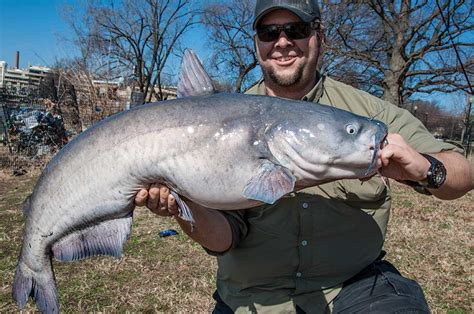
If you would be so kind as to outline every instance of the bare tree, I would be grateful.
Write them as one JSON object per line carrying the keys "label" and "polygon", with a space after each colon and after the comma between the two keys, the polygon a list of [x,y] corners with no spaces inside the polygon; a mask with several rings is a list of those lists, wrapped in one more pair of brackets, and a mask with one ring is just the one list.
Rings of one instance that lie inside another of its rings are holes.
{"label": "bare tree", "polygon": [[189,0],[143,0],[101,1],[87,0],[83,9],[75,11],[84,13],[70,20],[70,24],[73,28],[77,37],[77,42],[82,52],[83,57],[87,58],[89,63],[92,56],[95,63],[92,70],[88,64],[90,72],[108,79],[112,79],[120,76],[131,77],[137,88],[145,95],[147,101],[151,101],[152,97],[162,100],[163,96],[161,87],[163,70],[175,46],[183,34],[190,29],[194,22],[195,11]]}
{"label": "bare tree", "polygon": [[[102,120],[104,117],[114,113],[110,108],[114,102],[113,97],[110,97],[110,92],[101,92],[95,82],[94,74],[88,70],[88,67],[83,58],[78,58],[74,59],[57,62],[54,68],[58,82],[57,83],[57,102],[62,111],[66,116],[65,122],[70,119],[76,133],[80,132],[96,122]],[[105,84],[105,86],[112,88],[112,84]]]}
{"label": "bare tree", "polygon": [[438,91],[443,92],[451,92],[461,90],[468,91],[469,85],[455,56],[451,39],[454,41],[469,77],[474,73],[473,39],[472,32],[474,28],[473,7],[469,1],[460,0],[456,1],[446,0],[429,1],[425,0],[389,0],[385,1],[371,0],[352,1],[348,0],[324,0],[323,4],[326,26],[328,31],[327,60],[331,60],[326,66],[326,70],[332,75],[355,84],[399,106],[414,93]]}
{"label": "bare tree", "polygon": [[403,107],[411,112],[414,116],[420,120],[431,133],[440,138],[452,140],[460,140],[461,138],[463,127],[463,119],[462,110],[451,109],[450,111],[441,108],[437,103],[420,100],[416,100],[412,101],[408,101],[403,104]]}
{"label": "bare tree", "polygon": [[209,4],[204,10],[202,21],[209,32],[209,37],[210,44],[213,49],[213,54],[211,58],[213,67],[220,73],[228,73],[227,79],[233,82],[234,88],[236,92],[240,92],[248,87],[255,82],[256,70],[258,64],[253,42],[253,12],[255,0],[232,0],[221,3],[217,3]]}

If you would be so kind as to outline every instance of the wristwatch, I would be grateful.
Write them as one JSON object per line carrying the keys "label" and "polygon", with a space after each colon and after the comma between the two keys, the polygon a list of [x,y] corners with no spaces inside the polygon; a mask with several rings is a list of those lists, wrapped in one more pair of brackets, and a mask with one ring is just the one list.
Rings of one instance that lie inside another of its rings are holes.
{"label": "wristwatch", "polygon": [[414,188],[418,191],[417,187],[422,188],[437,189],[444,183],[446,179],[446,169],[441,161],[438,160],[430,155],[426,154],[420,154],[423,156],[430,162],[430,166],[428,170],[426,179],[421,181],[411,181],[407,180],[406,183]]}

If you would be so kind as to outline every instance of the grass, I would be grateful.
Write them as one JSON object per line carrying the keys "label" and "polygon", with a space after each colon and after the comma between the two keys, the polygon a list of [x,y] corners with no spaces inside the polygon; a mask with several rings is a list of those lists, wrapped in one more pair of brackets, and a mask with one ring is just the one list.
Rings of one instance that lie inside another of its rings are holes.
{"label": "grass", "polygon": [[418,281],[423,287],[429,303],[433,312],[446,313],[471,313],[473,301],[472,288],[472,248],[474,195],[472,191],[460,199],[451,201],[442,201],[432,197],[422,197],[404,186],[398,184],[393,186],[393,194],[392,215],[386,240],[387,259],[393,262],[403,274]]}
{"label": "grass", "polygon": [[[136,212],[132,232],[125,246],[122,259],[116,260],[110,257],[99,257],[77,262],[65,263],[53,262],[56,275],[62,312],[69,313],[96,311],[105,312],[152,312],[161,311],[170,312],[176,310],[183,312],[209,312],[212,306],[211,297],[214,287],[214,274],[217,262],[183,234],[162,239],[158,235],[158,231],[170,228],[180,229],[172,219],[161,218],[140,207]],[[21,207],[23,201],[30,192],[36,178],[32,176],[12,177],[2,175],[0,182],[0,313],[19,311],[11,298],[11,285],[22,238],[23,218]],[[26,311],[35,311],[35,305],[30,301],[25,308]]]}
{"label": "grass", "polygon": [[[122,259],[118,260],[108,257],[100,257],[72,263],[54,263],[62,311],[66,313],[79,312],[210,312],[213,304],[211,295],[215,288],[215,277],[216,261],[183,234],[162,239],[158,237],[158,231],[170,228],[180,229],[172,219],[158,217],[142,207],[135,211],[132,233],[125,246]],[[387,259],[396,265],[403,274],[418,281],[424,289],[430,306],[434,313],[471,313],[473,300],[472,293],[472,240],[474,192],[472,192],[460,199],[448,202],[422,196],[399,184],[392,184],[393,209],[386,242]],[[35,176],[12,177],[0,173],[0,313],[19,311],[11,298],[11,285],[22,236],[23,220],[21,205],[24,199],[30,192],[35,181]],[[37,307],[30,301],[24,310],[33,312]]]}

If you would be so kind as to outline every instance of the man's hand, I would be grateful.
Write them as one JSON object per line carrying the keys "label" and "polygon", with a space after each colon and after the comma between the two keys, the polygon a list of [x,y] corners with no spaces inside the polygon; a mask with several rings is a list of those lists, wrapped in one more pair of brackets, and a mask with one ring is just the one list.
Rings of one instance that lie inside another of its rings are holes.
{"label": "man's hand", "polygon": [[229,249],[232,244],[232,231],[228,220],[219,211],[205,208],[187,199],[183,199],[192,211],[195,222],[192,227],[190,223],[179,218],[179,213],[177,204],[175,199],[170,193],[167,187],[160,184],[152,184],[149,189],[143,189],[138,192],[135,198],[135,204],[138,206],[145,206],[158,215],[163,216],[174,216],[184,232],[195,241],[205,247],[212,251],[219,252],[224,252]]}
{"label": "man's hand", "polygon": [[135,198],[135,204],[138,206],[145,206],[151,210],[154,213],[161,216],[175,216],[179,213],[177,204],[175,198],[171,195],[169,190],[166,186],[159,184],[152,184],[149,189],[143,189],[138,192]]}
{"label": "man's hand", "polygon": [[378,165],[380,167],[380,172],[382,175],[395,180],[402,180],[421,181],[425,179],[430,165],[429,161],[414,149],[398,134],[388,134],[387,138],[388,144],[380,151],[379,156]]}
{"label": "man's hand", "polygon": [[[422,181],[426,179],[430,165],[429,161],[415,150],[398,134],[388,134],[387,139],[389,143],[379,152],[378,156],[377,165],[382,175],[395,180],[402,181],[408,180],[415,181]],[[472,168],[466,158],[454,151],[447,151],[443,152],[430,154],[444,164],[447,173],[446,180],[440,188],[436,189],[428,189],[432,194],[438,198],[447,200],[459,198],[468,192],[473,188],[474,174]]]}

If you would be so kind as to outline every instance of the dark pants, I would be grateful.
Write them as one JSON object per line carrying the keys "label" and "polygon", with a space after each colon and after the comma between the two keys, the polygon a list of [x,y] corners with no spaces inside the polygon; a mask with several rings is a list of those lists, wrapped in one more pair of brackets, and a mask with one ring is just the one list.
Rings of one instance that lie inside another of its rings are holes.
{"label": "dark pants", "polygon": [[[421,288],[415,281],[403,277],[392,264],[383,260],[377,260],[355,276],[344,283],[342,290],[333,302],[333,313],[430,313],[428,306]],[[216,305],[213,312],[215,314],[222,314],[233,313],[231,309],[223,302],[216,291],[213,296],[216,301]],[[304,311],[297,307],[297,313],[304,313]]]}

